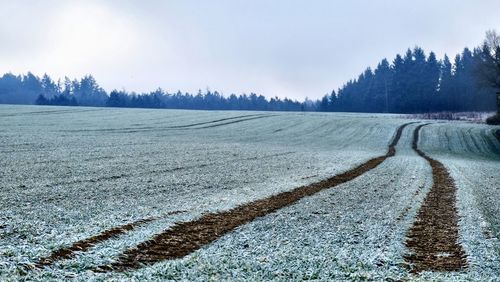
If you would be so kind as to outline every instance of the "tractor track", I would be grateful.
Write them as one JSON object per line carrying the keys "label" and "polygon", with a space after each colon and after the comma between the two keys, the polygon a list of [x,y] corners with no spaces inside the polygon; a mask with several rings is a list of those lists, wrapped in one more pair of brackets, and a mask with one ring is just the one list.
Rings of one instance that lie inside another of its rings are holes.
{"label": "tractor track", "polygon": [[97,244],[105,241],[125,233],[131,230],[144,224],[167,216],[187,212],[185,211],[173,211],[165,214],[161,216],[155,217],[150,217],[142,219],[123,225],[106,230],[95,236],[90,237],[86,239],[81,240],[74,243],[68,247],[59,249],[55,251],[50,255],[46,257],[41,258],[36,265],[39,268],[43,268],[44,266],[48,266],[59,260],[66,259],[70,258],[75,256],[76,252],[84,252]]}
{"label": "tractor track", "polygon": [[218,127],[231,124],[247,121],[252,120],[258,119],[272,117],[276,115],[260,115],[262,116],[258,116],[247,118],[231,121],[221,123],[217,124],[213,124],[194,128],[195,129],[202,129]]}
{"label": "tractor track", "polygon": [[[59,249],[55,251],[49,256],[39,259],[36,265],[39,268],[53,264],[56,261],[70,258],[74,256],[76,252],[84,252],[97,244],[105,241],[125,233],[137,227],[164,217],[170,215],[187,212],[182,210],[180,211],[173,211],[157,217],[150,217],[137,220],[133,222],[106,230],[97,235],[75,242],[71,246]],[[267,155],[260,158],[254,157],[239,159],[237,161],[246,160],[256,160],[273,157],[277,157],[295,153],[296,152],[285,152],[275,154]],[[113,176],[106,179],[116,179],[122,177],[128,177],[128,175],[123,175],[121,176]],[[189,167],[183,167],[167,170],[170,171],[184,169]],[[212,164],[201,164],[193,167],[204,167]],[[104,179],[98,179],[95,181],[100,181]]]}
{"label": "tractor track", "polygon": [[135,127],[113,128],[108,128],[77,130],[70,129],[68,130],[60,130],[63,132],[69,132],[73,133],[78,132],[96,132],[119,133],[135,133],[152,131],[163,130],[179,130],[200,129],[216,127],[250,120],[276,116],[271,114],[250,114],[248,115],[243,115],[232,117],[208,121],[189,124],[173,126],[161,126],[155,127],[151,126]]}
{"label": "tractor track", "polygon": [[432,169],[433,180],[433,184],[417,214],[417,217],[413,225],[409,230],[407,235],[406,246],[412,252],[404,257],[409,266],[412,273],[418,273],[422,271],[459,271],[467,267],[466,255],[462,247],[459,243],[458,216],[456,205],[456,188],[452,178],[443,164],[436,160],[431,158],[418,148],[419,130],[427,124],[421,124],[415,129],[413,137],[412,148],[416,151],[418,155],[427,160]]}
{"label": "tractor track", "polygon": [[181,258],[220,238],[225,234],[240,226],[285,207],[289,206],[301,199],[326,189],[334,187],[349,181],[373,169],[379,165],[386,159],[395,155],[397,144],[405,127],[412,123],[406,123],[399,127],[389,146],[388,151],[385,155],[373,158],[366,162],[348,171],[324,180],[259,200],[238,206],[230,210],[206,214],[199,218],[192,221],[178,223],[156,235],[151,239],[137,245],[123,252],[113,264],[99,266],[93,270],[97,272],[124,271],[140,268],[145,265],[150,265],[165,260]]}
{"label": "tractor track", "polygon": [[189,128],[202,125],[208,125],[224,121],[239,119],[243,119],[251,117],[262,116],[268,116],[270,115],[262,114],[250,114],[248,115],[243,115],[232,117],[219,119],[210,121],[195,123],[191,124],[174,126],[166,127],[167,128],[173,129],[178,128]]}

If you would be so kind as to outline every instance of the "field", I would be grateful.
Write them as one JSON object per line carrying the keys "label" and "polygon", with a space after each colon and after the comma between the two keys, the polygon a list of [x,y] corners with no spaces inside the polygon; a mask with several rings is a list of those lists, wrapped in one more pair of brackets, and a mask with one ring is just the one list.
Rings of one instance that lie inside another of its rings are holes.
{"label": "field", "polygon": [[0,280],[126,280],[309,280],[451,280],[494,281],[500,279],[500,142],[495,135],[500,128],[458,121],[449,122],[409,119],[394,115],[334,113],[235,112],[17,106],[0,105]]}

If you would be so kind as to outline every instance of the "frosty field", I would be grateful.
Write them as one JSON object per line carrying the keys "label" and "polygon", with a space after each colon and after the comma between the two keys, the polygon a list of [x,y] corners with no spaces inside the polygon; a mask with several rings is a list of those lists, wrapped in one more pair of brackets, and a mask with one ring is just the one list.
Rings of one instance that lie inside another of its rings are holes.
{"label": "frosty field", "polygon": [[[381,280],[386,279],[499,281],[500,277],[500,142],[493,134],[500,128],[464,122],[434,122],[404,119],[395,115],[328,113],[234,112],[20,106],[0,105],[0,280],[64,280],[70,278],[81,280],[299,280],[308,279],[331,280]],[[306,187],[355,169],[381,156],[378,163],[349,180],[319,191],[237,226],[184,256],[122,269],[100,268],[116,263],[138,248],[143,248],[141,244],[187,222],[194,224],[208,215],[217,215],[301,187]],[[413,272],[407,257],[410,252],[407,237],[434,182],[434,168],[412,147],[417,127],[425,124],[418,133],[417,148],[446,168],[456,187],[456,213],[458,217],[458,244],[464,250],[466,265],[459,270]],[[81,243],[70,255],[39,263],[58,251],[90,237],[93,243],[83,249]],[[118,228],[114,236],[95,237],[112,229],[145,219],[132,227]],[[390,144],[395,140],[395,156],[387,154]]]}

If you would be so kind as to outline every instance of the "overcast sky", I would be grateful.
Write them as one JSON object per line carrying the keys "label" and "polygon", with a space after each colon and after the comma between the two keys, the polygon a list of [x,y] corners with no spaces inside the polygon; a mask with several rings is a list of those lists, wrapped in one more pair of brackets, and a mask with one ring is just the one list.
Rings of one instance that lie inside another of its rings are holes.
{"label": "overcast sky", "polygon": [[487,29],[500,29],[500,0],[494,0],[353,0],[300,0],[239,0],[93,1],[24,1],[0,0],[0,73],[12,72],[18,74],[30,71],[38,75],[46,73],[57,79],[66,76],[78,78],[91,73],[106,90],[119,89],[139,92],[155,90],[158,86],[168,91],[179,90],[193,92],[207,88],[222,91],[225,95],[255,92],[267,96],[289,97],[302,100],[306,97],[319,98],[360,73],[368,66],[374,67],[384,56],[391,61],[397,53],[404,53],[408,47],[421,46],[428,52],[433,49],[440,58],[446,53],[453,57],[466,46],[479,46]]}

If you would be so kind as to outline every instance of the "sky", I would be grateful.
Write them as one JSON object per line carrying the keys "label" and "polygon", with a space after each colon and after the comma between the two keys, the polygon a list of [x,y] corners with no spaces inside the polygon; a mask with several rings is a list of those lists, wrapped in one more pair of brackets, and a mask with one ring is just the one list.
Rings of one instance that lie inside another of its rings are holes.
{"label": "sky", "polygon": [[307,98],[317,99],[355,78],[367,67],[374,68],[381,59],[386,58],[392,61],[396,54],[418,45],[428,52],[433,51],[441,58],[446,52],[452,58],[466,46],[472,48],[481,44],[488,29],[500,30],[500,0],[349,0],[145,0],[141,1],[113,0],[45,0],[0,0],[0,73],[24,74],[30,71],[40,76],[46,73],[55,79],[65,77],[78,78],[91,73],[106,91],[115,89],[147,93],[160,87],[169,92],[179,91],[195,93],[200,89],[217,90],[225,95],[254,92],[269,97],[287,97],[300,100]]}

